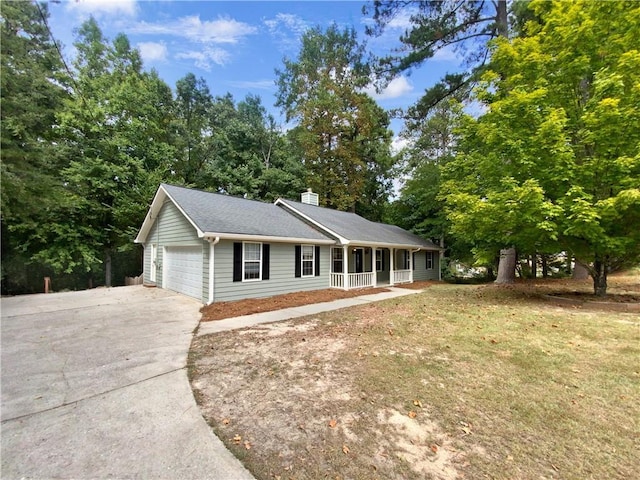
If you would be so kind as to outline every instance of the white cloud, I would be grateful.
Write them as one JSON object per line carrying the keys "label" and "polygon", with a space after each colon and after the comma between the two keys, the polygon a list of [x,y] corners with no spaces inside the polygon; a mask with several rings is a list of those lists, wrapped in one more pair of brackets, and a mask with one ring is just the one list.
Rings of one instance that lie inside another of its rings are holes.
{"label": "white cloud", "polygon": [[417,13],[417,9],[403,9],[400,13],[393,17],[388,23],[388,27],[396,30],[400,30],[404,31],[411,28],[414,25],[411,21],[411,16],[415,13]]}
{"label": "white cloud", "polygon": [[458,63],[462,61],[462,57],[458,54],[453,46],[449,45],[444,47],[437,50],[431,60],[437,61],[446,62],[454,62]]}
{"label": "white cloud", "polygon": [[188,59],[193,60],[196,67],[210,72],[213,63],[220,65],[226,64],[230,57],[230,54],[225,50],[217,48],[205,47],[204,49],[196,51],[190,51],[178,53],[176,54],[176,58],[181,59]]}
{"label": "white cloud", "polygon": [[64,3],[67,10],[79,13],[81,15],[108,15],[110,16],[123,15],[131,17],[135,17],[137,13],[137,5],[136,0],[76,0]]}
{"label": "white cloud", "polygon": [[131,33],[146,34],[159,34],[170,35],[185,38],[194,42],[208,44],[236,44],[246,36],[257,33],[256,28],[246,23],[237,21],[233,19],[220,17],[215,20],[201,20],[199,15],[194,15],[190,16],[182,17],[176,20],[164,23],[151,23],[143,21],[137,23],[130,28]]}
{"label": "white cloud", "polygon": [[365,92],[377,100],[382,100],[398,98],[406,95],[412,92],[414,88],[413,87],[405,76],[400,76],[393,79],[381,92],[377,92],[374,85],[368,86],[365,90]]}
{"label": "white cloud", "polygon": [[162,43],[154,42],[141,42],[136,45],[139,50],[142,58],[146,62],[152,62],[157,61],[162,62],[167,60],[168,54],[168,50],[166,44]]}
{"label": "white cloud", "polygon": [[250,81],[235,81],[229,83],[236,88],[253,89],[270,90],[275,90],[275,83],[273,79],[262,79],[264,80]]}
{"label": "white cloud", "polygon": [[407,139],[399,136],[395,136],[392,140],[391,147],[391,153],[395,155],[399,153],[400,151],[409,146],[410,146],[410,141]]}
{"label": "white cloud", "polygon": [[267,19],[263,21],[269,32],[276,40],[280,45],[283,50],[293,50],[298,48],[300,43],[300,38],[310,27],[309,23],[296,15],[285,13],[279,13],[273,18]]}

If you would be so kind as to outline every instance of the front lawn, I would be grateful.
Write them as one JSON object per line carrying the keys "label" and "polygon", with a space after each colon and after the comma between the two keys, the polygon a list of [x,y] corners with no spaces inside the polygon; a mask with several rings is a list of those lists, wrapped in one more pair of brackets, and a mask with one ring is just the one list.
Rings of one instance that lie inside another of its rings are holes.
{"label": "front lawn", "polygon": [[[554,305],[536,297],[534,286],[506,288],[442,284],[434,286],[419,294],[296,320],[195,338],[190,357],[190,372],[195,395],[210,426],[258,479],[378,478],[383,479],[528,478],[634,478],[640,465],[640,322],[637,314]],[[628,291],[640,293],[639,277],[611,277],[611,286],[621,285]]]}

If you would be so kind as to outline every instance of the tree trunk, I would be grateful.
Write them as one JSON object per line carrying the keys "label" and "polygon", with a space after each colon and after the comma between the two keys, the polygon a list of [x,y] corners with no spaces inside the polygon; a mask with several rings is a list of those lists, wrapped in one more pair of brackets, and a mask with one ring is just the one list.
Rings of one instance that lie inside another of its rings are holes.
{"label": "tree trunk", "polygon": [[496,7],[496,27],[498,35],[501,37],[508,38],[508,17],[507,0],[498,0]]}
{"label": "tree trunk", "polygon": [[572,276],[572,279],[577,280],[585,280],[590,276],[588,268],[576,258]]}
{"label": "tree trunk", "polygon": [[594,287],[594,294],[597,296],[602,297],[606,295],[607,291],[607,267],[605,262],[598,258],[596,258],[592,272],[593,281]]}
{"label": "tree trunk", "polygon": [[105,286],[107,287],[111,287],[112,285],[112,261],[110,251],[106,251],[105,254]]}
{"label": "tree trunk", "polygon": [[546,254],[541,256],[542,266],[542,276],[543,278],[547,278],[548,276],[548,263]]}
{"label": "tree trunk", "polygon": [[516,250],[515,247],[505,248],[500,250],[500,256],[497,279],[495,281],[496,284],[511,284],[515,283],[516,254]]}
{"label": "tree trunk", "polygon": [[537,277],[537,254],[533,254],[531,257],[531,278],[536,279]]}

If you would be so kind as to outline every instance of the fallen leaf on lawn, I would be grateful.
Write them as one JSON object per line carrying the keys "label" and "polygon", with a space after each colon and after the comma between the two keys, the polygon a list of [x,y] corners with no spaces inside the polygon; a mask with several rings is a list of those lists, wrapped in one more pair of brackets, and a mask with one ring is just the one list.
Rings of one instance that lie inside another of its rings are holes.
{"label": "fallen leaf on lawn", "polygon": [[244,444],[245,449],[247,450],[251,449],[252,446],[250,442],[249,441],[245,441]]}
{"label": "fallen leaf on lawn", "polygon": [[417,414],[415,411],[409,411],[408,416],[413,419],[414,418],[416,418]]}
{"label": "fallen leaf on lawn", "polygon": [[337,424],[337,420],[333,419],[331,420],[330,420],[328,424],[330,428],[335,428]]}
{"label": "fallen leaf on lawn", "polygon": [[437,453],[438,449],[438,446],[434,444],[430,446],[431,450],[435,453]]}
{"label": "fallen leaf on lawn", "polygon": [[235,444],[240,444],[242,437],[238,434],[233,437],[233,440]]}
{"label": "fallen leaf on lawn", "polygon": [[394,334],[393,330],[389,329],[388,332],[390,336],[393,336]]}
{"label": "fallen leaf on lawn", "polygon": [[423,408],[423,406],[420,400],[417,399],[413,401],[413,405],[418,407]]}
{"label": "fallen leaf on lawn", "polygon": [[342,450],[344,454],[348,454],[350,451],[349,447],[347,445],[343,445]]}
{"label": "fallen leaf on lawn", "polygon": [[230,423],[230,419],[226,418],[222,420],[222,422],[224,425],[228,425]]}
{"label": "fallen leaf on lawn", "polygon": [[471,433],[471,432],[470,428],[466,427],[462,427],[462,431],[466,434],[467,434],[467,435]]}

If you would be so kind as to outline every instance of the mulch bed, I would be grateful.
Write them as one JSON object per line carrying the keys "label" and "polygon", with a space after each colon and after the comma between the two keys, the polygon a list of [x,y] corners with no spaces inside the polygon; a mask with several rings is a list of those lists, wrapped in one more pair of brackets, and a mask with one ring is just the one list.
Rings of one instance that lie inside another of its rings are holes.
{"label": "mulch bed", "polygon": [[277,310],[287,308],[319,303],[348,298],[390,291],[385,288],[366,288],[346,291],[335,289],[316,290],[305,292],[298,292],[265,298],[253,299],[225,302],[216,302],[201,309],[202,316],[201,321],[205,322],[219,320],[233,317]]}

